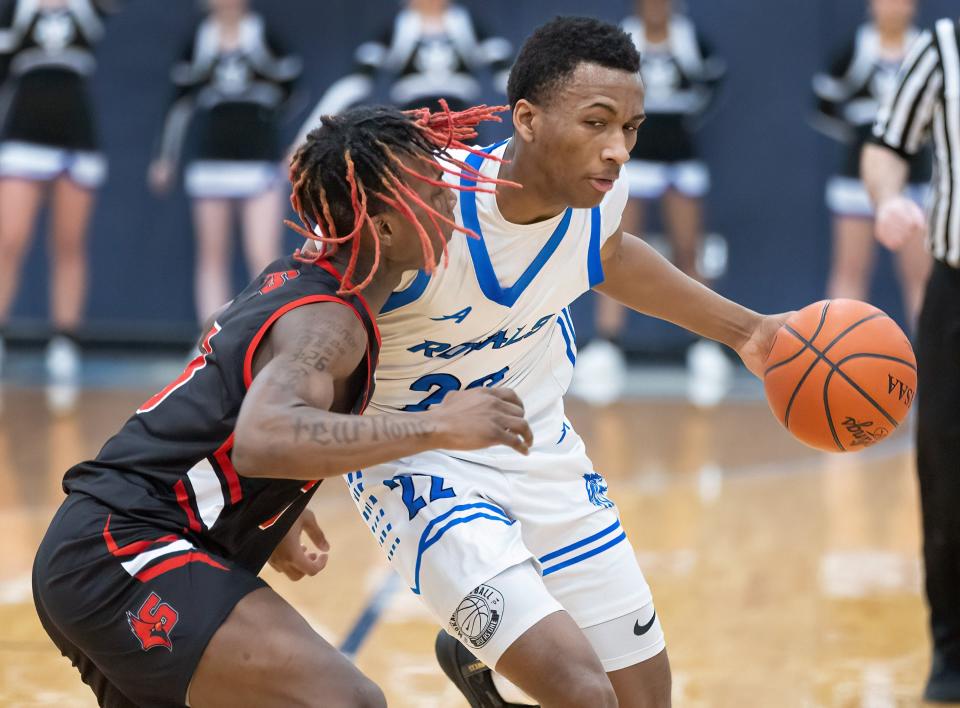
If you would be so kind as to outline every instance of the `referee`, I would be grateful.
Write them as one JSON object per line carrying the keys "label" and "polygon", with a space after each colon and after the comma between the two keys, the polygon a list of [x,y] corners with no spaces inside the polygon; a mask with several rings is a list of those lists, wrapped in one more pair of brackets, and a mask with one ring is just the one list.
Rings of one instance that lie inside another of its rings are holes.
{"label": "referee", "polygon": [[[932,668],[924,694],[925,700],[941,702],[960,701],[960,46],[960,27],[955,20],[942,19],[917,39],[900,68],[896,88],[879,114],[874,129],[875,144],[866,145],[862,157],[862,176],[877,207],[876,236],[887,248],[897,249],[909,240],[923,236],[936,262],[926,289],[917,335],[917,356],[921,382],[918,399],[917,458],[923,525],[926,584],[933,648]],[[921,209],[901,193],[908,175],[908,160],[933,136],[936,159],[928,221]]]}

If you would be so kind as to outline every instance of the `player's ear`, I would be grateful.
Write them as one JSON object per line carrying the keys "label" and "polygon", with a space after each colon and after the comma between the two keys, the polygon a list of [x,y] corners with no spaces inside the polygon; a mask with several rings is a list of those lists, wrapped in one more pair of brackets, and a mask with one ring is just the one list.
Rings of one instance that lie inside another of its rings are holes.
{"label": "player's ear", "polygon": [[535,134],[536,123],[539,110],[535,105],[525,99],[520,99],[514,104],[513,111],[513,120],[515,135],[526,142],[533,142]]}
{"label": "player's ear", "polygon": [[396,233],[396,228],[390,216],[390,212],[388,211],[371,217],[373,224],[382,247],[389,247],[392,243]]}

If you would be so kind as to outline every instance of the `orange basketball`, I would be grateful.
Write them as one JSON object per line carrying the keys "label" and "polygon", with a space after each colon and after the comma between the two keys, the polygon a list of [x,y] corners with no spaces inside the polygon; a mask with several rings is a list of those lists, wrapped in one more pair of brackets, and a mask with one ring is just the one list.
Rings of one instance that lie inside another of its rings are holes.
{"label": "orange basketball", "polygon": [[775,416],[798,440],[812,447],[827,451],[854,451],[872,445],[890,434],[905,418],[915,395],[917,379],[916,360],[909,340],[897,324],[878,308],[856,300],[836,299],[812,304],[795,313],[778,331],[766,363],[764,382],[768,402]]}

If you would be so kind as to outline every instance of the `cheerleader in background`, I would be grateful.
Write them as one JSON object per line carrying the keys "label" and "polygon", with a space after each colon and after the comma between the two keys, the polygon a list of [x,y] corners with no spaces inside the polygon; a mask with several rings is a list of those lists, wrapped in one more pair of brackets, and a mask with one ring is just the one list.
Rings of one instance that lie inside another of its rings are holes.
{"label": "cheerleader in background", "polygon": [[[860,155],[863,144],[868,140],[879,106],[895,84],[898,67],[919,31],[912,24],[916,9],[916,0],[870,0],[869,5],[871,20],[861,25],[833,61],[828,72],[817,74],[812,81],[819,107],[814,122],[816,128],[847,145],[842,171],[828,180],[825,199],[833,218],[833,255],[827,290],[827,298],[868,299],[875,258],[873,208],[860,177]],[[896,253],[905,312],[911,324],[915,325],[919,313],[926,281],[931,267],[931,259],[921,240],[913,240]],[[930,151],[926,149],[910,160],[908,195],[921,205],[925,199],[932,168]]]}
{"label": "cheerleader in background", "polygon": [[198,28],[182,61],[175,66],[171,76],[179,92],[168,114],[158,157],[151,166],[149,178],[155,192],[165,193],[172,184],[190,121],[196,120],[196,148],[185,168],[185,191],[192,201],[197,244],[195,276],[195,293],[198,322],[203,322],[235,294],[231,281],[232,230],[235,213],[240,211],[244,254],[251,277],[281,255],[282,185],[286,177],[280,164],[283,152],[280,134],[281,113],[301,70],[301,60],[286,54],[266,28],[262,18],[250,10],[248,0],[208,0],[209,14]]}
{"label": "cheerleader in background", "polygon": [[[40,208],[47,199],[51,207],[49,254],[50,309],[54,334],[48,343],[45,362],[49,380],[55,384],[74,384],[80,372],[80,354],[74,338],[84,315],[88,276],[86,234],[96,195],[106,176],[106,162],[100,150],[88,81],[95,70],[94,47],[104,34],[104,17],[116,5],[106,0],[12,0],[0,9],[0,216],[0,328],[6,327],[17,290],[24,256],[28,252]],[[3,341],[0,337],[0,362],[3,354]]]}
{"label": "cheerleader in background", "polygon": [[480,73],[492,70],[495,87],[505,95],[513,48],[506,39],[489,36],[467,9],[446,0],[408,0],[406,8],[400,11],[392,23],[379,39],[361,44],[355,52],[356,67],[354,72],[331,85],[303,126],[295,144],[301,143],[309,130],[318,125],[322,115],[334,114],[369,99],[374,90],[375,80],[380,71],[389,74],[388,101],[404,110],[435,105],[440,97],[445,98],[454,112],[478,103],[483,93]]}
{"label": "cheerleader in background", "polygon": [[[709,191],[710,177],[706,164],[699,158],[691,125],[707,111],[726,67],[692,23],[670,0],[636,0],[635,14],[625,19],[620,26],[632,36],[641,56],[641,73],[645,88],[645,110],[647,117],[637,134],[637,142],[623,173],[630,186],[630,199],[622,217],[625,230],[642,236],[645,232],[645,210],[650,203],[659,202],[675,265],[688,275],[703,280],[696,267],[703,234],[703,199]],[[580,352],[570,392],[600,406],[614,401],[622,395],[626,380],[626,365],[621,339],[626,323],[626,309],[611,299],[600,297],[597,301],[596,338]],[[716,343],[701,339],[688,350],[688,396],[695,404],[706,407],[717,404],[728,390],[732,377],[732,366]]]}

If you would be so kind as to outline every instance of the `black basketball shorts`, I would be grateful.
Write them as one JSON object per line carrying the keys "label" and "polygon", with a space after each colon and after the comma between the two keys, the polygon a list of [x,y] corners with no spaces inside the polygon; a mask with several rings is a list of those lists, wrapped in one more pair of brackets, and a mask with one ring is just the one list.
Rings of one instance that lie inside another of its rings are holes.
{"label": "black basketball shorts", "polygon": [[33,569],[33,595],[41,623],[63,655],[73,663],[102,706],[185,706],[190,682],[209,640],[244,596],[267,585],[249,571],[196,545],[186,538],[113,512],[94,498],[73,492],[58,510],[38,550]]}

